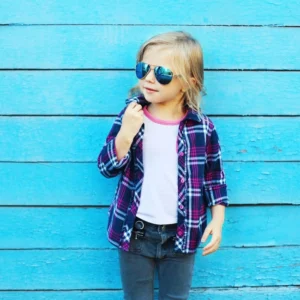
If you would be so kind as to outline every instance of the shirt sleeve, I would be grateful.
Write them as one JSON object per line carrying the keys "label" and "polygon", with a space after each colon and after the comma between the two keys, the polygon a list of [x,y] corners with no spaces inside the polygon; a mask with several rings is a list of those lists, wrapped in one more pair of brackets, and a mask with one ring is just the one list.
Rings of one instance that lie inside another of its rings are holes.
{"label": "shirt sleeve", "polygon": [[117,117],[115,120],[113,125],[106,139],[106,141],[98,157],[98,167],[102,175],[108,178],[114,177],[121,173],[125,166],[129,163],[131,156],[131,151],[129,150],[127,154],[119,161],[118,161],[116,149],[115,139],[121,127],[122,122],[122,118],[126,109],[126,106]]}
{"label": "shirt sleeve", "polygon": [[221,155],[221,149],[217,132],[213,124],[211,122],[209,125],[206,142],[206,160],[205,164],[204,185],[204,198],[206,203],[208,207],[219,204],[221,205],[228,206],[229,202],[227,194],[227,188]]}

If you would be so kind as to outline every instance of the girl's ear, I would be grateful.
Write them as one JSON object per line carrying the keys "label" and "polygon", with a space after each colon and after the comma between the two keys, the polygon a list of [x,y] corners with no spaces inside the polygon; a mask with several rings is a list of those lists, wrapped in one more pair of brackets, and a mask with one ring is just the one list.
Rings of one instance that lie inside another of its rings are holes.
{"label": "girl's ear", "polygon": [[195,85],[196,83],[196,79],[193,77],[191,77],[190,80],[191,85]]}
{"label": "girl's ear", "polygon": [[[196,83],[196,79],[194,77],[190,77],[189,79],[190,83],[190,85],[195,85]],[[185,83],[182,89],[181,90],[182,93],[186,92],[189,88],[189,86]]]}
{"label": "girl's ear", "polygon": [[[183,83],[182,87],[180,91],[182,92],[180,93],[185,93],[189,88],[188,84],[187,83]],[[190,77],[189,79],[190,81],[190,85],[192,85],[196,84],[196,79],[194,77]]]}

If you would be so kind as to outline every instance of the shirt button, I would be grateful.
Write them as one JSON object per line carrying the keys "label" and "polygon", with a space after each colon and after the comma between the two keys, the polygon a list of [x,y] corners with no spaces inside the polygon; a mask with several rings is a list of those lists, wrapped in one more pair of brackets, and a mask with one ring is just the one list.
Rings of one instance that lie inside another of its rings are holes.
{"label": "shirt button", "polygon": [[180,205],[180,209],[183,209],[185,207],[182,205]]}
{"label": "shirt button", "polygon": [[182,184],[183,182],[184,184],[185,180],[182,176],[181,181]]}
{"label": "shirt button", "polygon": [[180,156],[184,156],[184,153],[182,152],[179,153]]}

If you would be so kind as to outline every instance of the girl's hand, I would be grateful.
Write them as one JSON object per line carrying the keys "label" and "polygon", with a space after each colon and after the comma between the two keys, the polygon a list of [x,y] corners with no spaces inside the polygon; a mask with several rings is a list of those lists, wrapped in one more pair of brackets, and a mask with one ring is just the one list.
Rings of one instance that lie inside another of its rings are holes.
{"label": "girl's hand", "polygon": [[133,139],[138,132],[142,125],[144,121],[144,115],[143,110],[141,105],[136,102],[131,102],[128,106],[124,114],[122,121],[122,125],[120,129],[122,136],[129,140],[133,140]]}
{"label": "girl's hand", "polygon": [[202,237],[201,242],[205,242],[207,238],[210,234],[212,234],[212,238],[210,242],[203,248],[203,252],[202,255],[204,256],[214,252],[219,248],[221,240],[222,232],[222,223],[212,219],[212,220],[207,226]]}

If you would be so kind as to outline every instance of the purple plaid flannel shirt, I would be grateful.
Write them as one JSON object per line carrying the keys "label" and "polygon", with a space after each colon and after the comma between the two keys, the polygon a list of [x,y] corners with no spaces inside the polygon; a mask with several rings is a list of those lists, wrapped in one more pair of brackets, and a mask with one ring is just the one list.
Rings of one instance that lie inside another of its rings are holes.
{"label": "purple plaid flannel shirt", "polygon": [[[190,108],[185,118],[180,122],[177,139],[178,165],[178,195],[177,228],[174,251],[182,253],[192,253],[196,251],[207,224],[206,208],[218,204],[229,206],[227,191],[221,157],[221,150],[217,133],[212,122],[208,117],[193,110]],[[121,174],[116,190],[114,199],[109,208],[108,214],[107,235],[110,242],[119,248],[128,251],[135,217],[139,207],[143,177],[143,145],[144,123],[134,139],[130,149],[125,157],[118,161],[116,153],[115,138],[120,129],[126,106],[117,117],[107,138],[104,146],[98,157],[98,167],[104,176],[110,178]],[[135,100],[143,106],[149,104],[142,95],[125,100],[127,104]]]}

